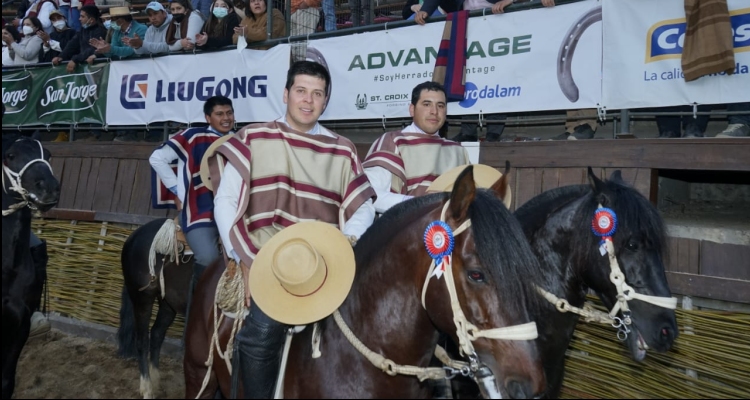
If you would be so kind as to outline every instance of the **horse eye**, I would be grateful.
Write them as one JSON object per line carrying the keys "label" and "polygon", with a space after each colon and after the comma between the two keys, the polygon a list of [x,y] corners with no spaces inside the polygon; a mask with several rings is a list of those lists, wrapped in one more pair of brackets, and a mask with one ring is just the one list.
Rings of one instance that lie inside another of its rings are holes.
{"label": "horse eye", "polygon": [[6,158],[9,160],[7,161],[11,161],[15,158],[15,154],[13,153],[8,153],[6,156]]}
{"label": "horse eye", "polygon": [[638,250],[638,243],[632,240],[631,240],[626,244],[626,248],[629,250],[634,251]]}
{"label": "horse eye", "polygon": [[477,282],[481,282],[480,283],[485,281],[485,277],[483,273],[479,271],[475,270],[469,270],[467,273],[469,278],[473,281]]}

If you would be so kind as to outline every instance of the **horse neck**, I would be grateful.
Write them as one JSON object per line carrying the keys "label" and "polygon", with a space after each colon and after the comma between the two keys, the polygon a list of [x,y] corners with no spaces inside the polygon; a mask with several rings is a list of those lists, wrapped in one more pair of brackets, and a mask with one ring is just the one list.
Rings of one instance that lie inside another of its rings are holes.
{"label": "horse neck", "polygon": [[590,252],[575,245],[581,235],[591,235],[590,231],[581,231],[576,220],[580,207],[585,207],[589,194],[571,202],[550,215],[543,226],[533,235],[532,246],[540,261],[544,270],[551,273],[546,274],[545,289],[578,306],[582,305],[585,298],[584,272],[587,264],[580,260],[585,260]]}
{"label": "horse neck", "polygon": [[348,298],[340,308],[341,314],[352,330],[367,347],[390,358],[395,357],[402,363],[409,363],[426,366],[437,343],[438,334],[421,304],[421,286],[424,281],[430,263],[419,233],[412,229],[402,231],[384,248],[368,261],[366,265],[358,265],[358,274]]}

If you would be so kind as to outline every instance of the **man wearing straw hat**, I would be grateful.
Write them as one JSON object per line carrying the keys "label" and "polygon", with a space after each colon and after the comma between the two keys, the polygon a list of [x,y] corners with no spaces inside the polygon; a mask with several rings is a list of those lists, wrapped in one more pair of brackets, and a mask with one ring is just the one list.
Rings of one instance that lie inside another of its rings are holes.
{"label": "man wearing straw hat", "polygon": [[111,43],[101,38],[92,38],[89,43],[96,48],[95,53],[103,55],[109,58],[121,59],[133,56],[136,50],[124,43],[123,38],[128,38],[133,39],[137,37],[145,37],[147,26],[133,19],[132,15],[138,12],[131,11],[129,7],[111,7],[108,14],[103,14],[102,17],[110,17],[112,22],[111,27],[113,31]]}
{"label": "man wearing straw hat", "polygon": [[353,279],[353,257],[350,245],[371,225],[375,214],[371,200],[376,196],[363,171],[352,142],[322,127],[318,122],[328,100],[327,89],[330,84],[330,75],[323,65],[309,61],[297,61],[289,69],[283,97],[287,108],[285,116],[268,123],[248,125],[216,149],[216,153],[207,155],[212,184],[215,191],[215,217],[226,252],[250,280],[245,294],[250,310],[237,337],[245,398],[271,398],[287,325],[304,325],[326,317],[342,303]]}

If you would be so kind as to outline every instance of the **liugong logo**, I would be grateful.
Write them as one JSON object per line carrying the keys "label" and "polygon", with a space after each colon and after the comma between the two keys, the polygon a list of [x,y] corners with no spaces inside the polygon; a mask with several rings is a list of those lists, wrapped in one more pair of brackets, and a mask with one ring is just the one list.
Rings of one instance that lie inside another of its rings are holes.
{"label": "liugong logo", "polygon": [[148,87],[148,74],[136,74],[132,75],[123,75],[120,93],[120,102],[123,107],[130,110],[145,109]]}

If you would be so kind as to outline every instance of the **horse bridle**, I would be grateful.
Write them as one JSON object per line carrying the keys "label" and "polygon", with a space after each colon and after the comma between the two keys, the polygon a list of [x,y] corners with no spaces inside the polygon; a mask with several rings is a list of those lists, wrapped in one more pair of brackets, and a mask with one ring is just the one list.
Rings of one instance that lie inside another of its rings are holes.
{"label": "horse bridle", "polygon": [[[44,158],[44,151],[41,142],[37,140],[34,141],[38,143],[40,150],[40,158],[33,159],[24,165],[19,172],[13,172],[3,161],[3,169],[2,182],[4,192],[13,191],[19,194],[22,200],[20,202],[13,204],[6,210],[2,210],[2,215],[7,216],[25,207],[29,207],[32,211],[37,211],[36,207],[30,193],[21,185],[22,177],[30,166],[38,162],[44,163],[50,170],[52,173],[52,167]],[[10,183],[10,188],[7,188],[5,182],[6,174]],[[24,139],[18,139],[17,142]]]}
{"label": "horse bridle", "polygon": [[[475,378],[483,389],[497,391],[494,376],[489,368],[480,361],[472,343],[479,338],[510,340],[533,340],[537,338],[538,334],[535,322],[513,326],[483,330],[468,322],[458,299],[450,261],[446,261],[444,274],[453,313],[453,321],[455,325],[461,354],[466,356],[469,360],[468,364],[460,361],[450,360],[442,349],[437,350],[436,355],[447,365],[442,368],[425,368],[413,366],[402,366],[369,349],[354,335],[341,316],[338,310],[333,313],[335,321],[351,344],[373,364],[384,372],[392,376],[399,374],[417,376],[421,382],[426,379],[440,379],[451,378],[459,374]],[[434,258],[427,273],[422,292],[422,305],[426,310],[425,296],[429,283],[436,271],[436,262]],[[452,232],[456,236],[463,232],[472,224],[468,219]],[[441,221],[446,222],[446,213],[450,204],[450,199],[444,206],[441,213]]]}
{"label": "horse bridle", "polygon": [[[602,245],[608,257],[610,266],[610,281],[614,284],[617,291],[617,300],[609,314],[603,313],[590,307],[578,308],[570,305],[565,299],[561,299],[549,292],[537,286],[537,290],[541,294],[561,312],[571,312],[583,316],[586,322],[597,322],[609,324],[618,330],[617,335],[618,339],[622,341],[626,340],[630,332],[629,327],[632,323],[631,314],[628,301],[633,300],[640,300],[660,307],[675,310],[678,298],[646,295],[639,293],[626,282],[624,274],[620,268],[616,256],[612,239],[604,239]],[[597,211],[605,208],[599,203]],[[622,319],[617,316],[618,312],[622,312]]]}

